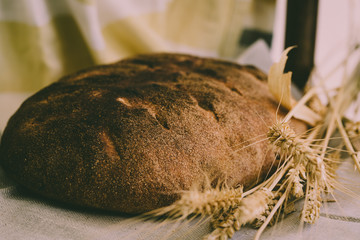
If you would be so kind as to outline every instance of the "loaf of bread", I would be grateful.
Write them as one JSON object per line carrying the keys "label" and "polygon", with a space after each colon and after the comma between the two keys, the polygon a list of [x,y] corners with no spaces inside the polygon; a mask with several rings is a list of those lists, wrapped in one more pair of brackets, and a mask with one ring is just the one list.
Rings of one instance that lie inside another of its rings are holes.
{"label": "loaf of bread", "polygon": [[206,176],[214,182],[225,181],[230,186],[242,185],[248,187],[262,180],[276,161],[275,155],[266,139],[268,127],[284,114],[281,110],[277,113],[278,104],[268,91],[265,75],[253,67],[239,65],[224,61],[177,54],[146,54],[123,60],[114,64],[93,67],[63,78],[38,92],[25,101],[9,121],[2,137],[0,149],[0,163],[8,175],[21,185],[45,197],[76,205],[130,213],[139,213],[170,204],[178,198],[181,190],[189,189],[192,185]]}

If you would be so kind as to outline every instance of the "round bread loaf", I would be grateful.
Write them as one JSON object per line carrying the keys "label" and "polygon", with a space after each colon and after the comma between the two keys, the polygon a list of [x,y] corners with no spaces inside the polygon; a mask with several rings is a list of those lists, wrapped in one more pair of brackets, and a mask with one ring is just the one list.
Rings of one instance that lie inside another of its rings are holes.
{"label": "round bread loaf", "polygon": [[[255,68],[218,60],[177,54],[148,54],[126,59],[114,64],[93,67],[63,78],[40,91],[25,101],[9,121],[3,134],[0,149],[0,162],[7,174],[21,185],[46,197],[78,205],[130,213],[139,213],[170,204],[178,198],[181,190],[188,189],[205,175],[214,181],[225,180],[229,186],[239,185],[250,186],[263,179],[275,161],[275,156],[265,138],[269,126],[275,122],[278,104],[268,90],[264,74]],[[281,110],[277,117],[282,116]]]}

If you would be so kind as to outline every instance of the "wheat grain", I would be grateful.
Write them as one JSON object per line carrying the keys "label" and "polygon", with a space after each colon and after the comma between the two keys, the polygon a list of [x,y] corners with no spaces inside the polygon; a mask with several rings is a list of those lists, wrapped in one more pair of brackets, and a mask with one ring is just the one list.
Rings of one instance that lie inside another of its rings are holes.
{"label": "wheat grain", "polygon": [[302,221],[313,224],[319,218],[320,214],[320,208],[322,204],[321,193],[320,189],[316,184],[310,183],[312,184],[308,184],[308,189],[306,199],[303,210],[301,216]]}
{"label": "wheat grain", "polygon": [[[313,223],[319,218],[321,203],[321,194],[327,191],[332,191],[331,187],[330,187],[332,180],[327,178],[333,178],[335,174],[329,174],[334,171],[330,164],[326,164],[322,155],[309,146],[309,141],[305,141],[297,137],[294,132],[287,123],[282,122],[276,124],[269,129],[268,138],[273,145],[277,147],[279,152],[286,158],[290,158],[294,159],[293,163],[293,167],[288,170],[286,178],[287,184],[290,184],[290,195],[296,198],[300,198],[304,196],[303,188],[305,183],[307,188],[304,206],[303,208],[301,217],[304,222]],[[285,200],[289,198],[289,196],[285,196]]]}
{"label": "wheat grain", "polygon": [[231,208],[240,204],[242,197],[243,191],[243,187],[234,188],[230,188],[223,186],[221,189],[220,187],[214,188],[209,188],[202,191],[199,190],[195,187],[187,191],[183,191],[180,199],[173,203],[172,205],[147,213],[147,216],[151,217],[155,217],[165,215],[170,218],[185,218],[193,214],[198,215],[210,215],[215,214],[220,211],[226,211]]}
{"label": "wheat grain", "polygon": [[347,121],[345,125],[345,129],[351,139],[352,138],[359,137],[360,135],[360,122]]}
{"label": "wheat grain", "polygon": [[301,164],[298,164],[295,169],[293,163],[287,172],[276,186],[277,190],[273,192],[274,198],[269,201],[268,206],[264,213],[260,216],[258,216],[256,220],[251,225],[256,228],[260,228],[264,224],[266,220],[271,214],[274,208],[278,202],[282,195],[286,204],[282,204],[275,210],[276,212],[272,216],[272,217],[268,222],[269,226],[273,225],[280,215],[283,214],[287,215],[288,214],[295,211],[294,207],[294,203],[288,203],[289,198],[293,198],[298,199],[303,197],[304,195],[303,189],[304,185],[303,184],[304,180],[305,170]]}
{"label": "wheat grain", "polygon": [[300,163],[306,166],[306,162],[310,159],[313,159],[315,155],[314,151],[309,147],[307,142],[297,137],[294,131],[287,122],[279,122],[270,127],[269,131],[267,136],[269,140],[274,146],[278,148],[278,152],[285,156],[292,156],[296,160],[295,164]]}
{"label": "wheat grain", "polygon": [[[277,194],[273,192],[273,196],[275,196],[271,199],[270,199],[264,212],[256,217],[256,218],[252,223],[251,221],[251,226],[255,228],[260,228],[264,223],[267,218],[270,214],[274,207],[278,201],[282,194],[282,192],[278,192]],[[275,220],[274,222],[275,217],[274,219],[273,217],[269,224],[270,226],[274,224]],[[277,212],[280,213],[280,211]]]}
{"label": "wheat grain", "polygon": [[321,194],[327,190],[325,189],[331,190],[330,187],[326,187],[329,185],[327,182],[326,166],[324,162],[320,157],[316,157],[314,162],[314,159],[308,162],[306,171],[308,175],[307,188],[305,201],[303,209],[301,216],[301,219],[305,222],[313,224],[319,218],[320,214],[320,209],[322,202]]}
{"label": "wheat grain", "polygon": [[299,167],[297,167],[301,169],[294,168],[290,169],[287,174],[287,178],[289,179],[291,186],[290,195],[294,197],[295,198],[302,198],[304,195],[303,186],[304,188],[303,182],[304,184],[304,178],[302,178],[301,179],[301,175],[304,177],[305,175],[305,170],[303,165],[299,165]]}
{"label": "wheat grain", "polygon": [[208,240],[213,239],[227,239],[232,237],[234,233],[240,229],[244,225],[252,222],[259,216],[265,212],[268,207],[269,202],[273,197],[273,193],[266,189],[261,189],[246,197],[242,199],[242,200],[238,206],[232,209],[229,213],[225,213],[219,218],[212,222],[215,229],[211,234],[207,235],[204,239]]}

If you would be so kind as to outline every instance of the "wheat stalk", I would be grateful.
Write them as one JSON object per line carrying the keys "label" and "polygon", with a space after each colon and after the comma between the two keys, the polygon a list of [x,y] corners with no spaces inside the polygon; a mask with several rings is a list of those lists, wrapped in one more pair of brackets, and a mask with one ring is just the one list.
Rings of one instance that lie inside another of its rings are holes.
{"label": "wheat stalk", "polygon": [[[327,179],[332,176],[329,172],[331,168],[330,166],[325,164],[322,154],[318,154],[313,148],[309,147],[308,142],[298,138],[286,122],[282,122],[271,127],[268,135],[270,142],[276,146],[282,154],[291,155],[294,160],[294,167],[289,170],[287,178],[291,185],[291,192],[292,196],[299,198],[303,196],[303,186],[302,182],[306,181],[307,187],[306,195],[302,219],[306,222],[313,223],[318,218],[318,214],[321,204],[321,193],[325,192],[325,189],[330,189],[330,181]],[[300,177],[300,172],[302,176],[302,180]]]}
{"label": "wheat stalk", "polygon": [[[281,122],[275,124],[269,129],[268,138],[271,143],[275,146],[282,155],[285,160],[285,164],[282,170],[278,171],[266,182],[265,187],[259,188],[254,191],[249,195],[243,198],[239,205],[234,208],[221,212],[221,214],[213,215],[212,226],[214,228],[213,232],[204,238],[208,240],[213,239],[227,239],[232,237],[234,233],[240,229],[243,225],[251,223],[260,226],[258,237],[259,238],[264,228],[272,221],[274,216],[279,214],[283,208],[283,203],[287,201],[291,196],[298,197],[303,197],[303,186],[301,177],[306,178],[305,170],[307,165],[314,162],[313,158],[315,157],[311,150],[301,141],[297,138],[295,133],[287,123]],[[280,182],[282,182],[277,190],[273,191]]]}

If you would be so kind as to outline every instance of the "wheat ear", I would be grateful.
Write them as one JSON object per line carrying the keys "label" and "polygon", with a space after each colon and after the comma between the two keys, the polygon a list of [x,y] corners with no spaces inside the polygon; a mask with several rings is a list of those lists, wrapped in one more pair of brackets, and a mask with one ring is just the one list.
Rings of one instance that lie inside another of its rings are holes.
{"label": "wheat ear", "polygon": [[187,191],[182,191],[181,198],[169,206],[147,213],[147,216],[151,217],[166,216],[169,218],[176,219],[180,218],[184,219],[191,215],[210,215],[215,214],[220,211],[225,211],[237,205],[242,201],[243,187],[233,188],[224,187],[210,188],[201,191],[194,187]]}
{"label": "wheat ear", "polygon": [[273,194],[269,190],[265,189],[261,189],[246,197],[242,199],[239,205],[226,214],[224,218],[220,218],[213,222],[213,226],[215,229],[211,234],[207,235],[204,239],[209,240],[218,239],[225,240],[232,237],[234,233],[240,229],[244,225],[252,222],[258,217],[265,212],[268,206],[269,200],[273,198]]}
{"label": "wheat ear", "polygon": [[[302,220],[309,223],[314,223],[318,218],[321,205],[321,194],[327,189],[331,191],[330,183],[332,181],[327,179],[333,175],[329,174],[329,166],[326,165],[321,155],[317,154],[315,150],[308,146],[308,142],[301,139],[297,138],[294,132],[286,122],[280,122],[271,127],[269,131],[268,137],[271,143],[278,148],[279,152],[287,157],[291,157],[293,160],[294,167],[288,171],[288,180],[292,186],[291,189],[291,194],[295,197],[302,197],[303,194],[302,189],[302,184],[301,180],[306,181],[307,187],[305,202],[302,214]],[[303,177],[300,179],[300,172]]]}

